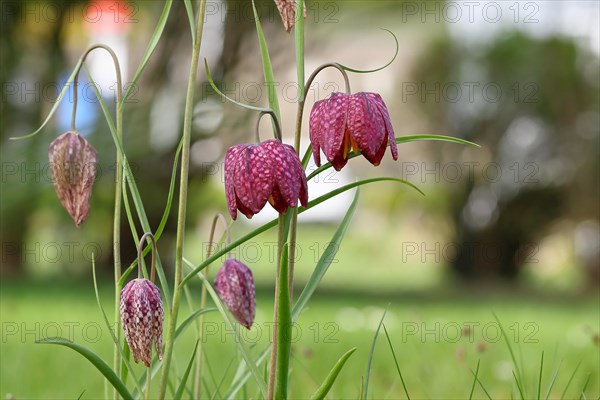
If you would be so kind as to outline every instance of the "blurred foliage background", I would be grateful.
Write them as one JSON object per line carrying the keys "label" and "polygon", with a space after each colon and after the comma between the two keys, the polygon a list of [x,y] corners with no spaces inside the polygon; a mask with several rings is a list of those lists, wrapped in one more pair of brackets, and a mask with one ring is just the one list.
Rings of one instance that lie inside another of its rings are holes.
{"label": "blurred foliage background", "polygon": [[[378,91],[387,103],[397,136],[430,133],[456,136],[480,143],[480,149],[433,142],[401,145],[398,163],[388,156],[377,170],[358,157],[341,173],[330,173],[311,183],[311,197],[357,178],[385,175],[406,179],[425,190],[426,197],[391,183],[365,187],[353,223],[321,290],[323,295],[364,299],[399,298],[409,292],[428,300],[455,289],[481,295],[496,289],[509,296],[542,293],[555,299],[576,298],[585,302],[583,321],[598,335],[598,287],[600,283],[600,118],[599,7],[594,1],[500,2],[386,1],[308,1],[306,24],[306,72],[330,60],[361,69],[377,68],[393,56],[394,40],[378,27],[392,30],[401,43],[398,58],[388,69],[372,74],[351,74],[352,91]],[[114,180],[114,152],[111,137],[88,80],[81,74],[78,128],[98,151],[100,164],[88,221],[77,230],[56,198],[48,169],[47,147],[54,138],[69,128],[71,94],[42,133],[29,140],[13,141],[8,138],[33,132],[43,122],[77,59],[87,46],[100,41],[113,47],[121,60],[126,83],[132,78],[163,6],[161,1],[24,1],[2,1],[0,76],[2,83],[1,122],[1,268],[3,315],[20,300],[18,294],[5,288],[16,284],[24,294],[40,282],[72,281],[90,286],[92,252],[107,281],[111,270],[111,233]],[[159,45],[126,106],[124,122],[125,144],[152,226],[157,226],[165,207],[175,151],[182,128],[183,106],[191,46],[190,32],[183,2],[175,2]],[[223,101],[209,87],[202,67],[199,74],[194,118],[186,256],[200,262],[206,249],[209,222],[216,211],[226,213],[221,160],[229,145],[254,140],[255,115]],[[248,1],[209,0],[202,53],[211,67],[212,75],[225,93],[239,101],[264,106],[267,102],[251,6]],[[292,141],[296,96],[293,36],[285,33],[272,1],[260,0],[257,4],[271,53],[283,115],[284,140]],[[307,277],[350,202],[346,196],[329,205],[321,205],[301,219],[297,271],[299,287]],[[241,248],[238,255],[253,268],[259,293],[272,292],[274,231]],[[108,104],[114,104],[115,80],[109,58],[100,53],[87,63]],[[304,126],[308,138],[308,107],[342,87],[343,81],[335,71],[324,72],[309,91]],[[173,267],[176,217],[173,211],[158,247],[167,270]],[[136,248],[124,219],[122,253],[124,266],[134,260]],[[252,221],[238,221],[232,228],[235,237],[275,215],[266,211]],[[262,123],[261,137],[269,137],[268,124]],[[468,301],[457,305],[468,314]]]}

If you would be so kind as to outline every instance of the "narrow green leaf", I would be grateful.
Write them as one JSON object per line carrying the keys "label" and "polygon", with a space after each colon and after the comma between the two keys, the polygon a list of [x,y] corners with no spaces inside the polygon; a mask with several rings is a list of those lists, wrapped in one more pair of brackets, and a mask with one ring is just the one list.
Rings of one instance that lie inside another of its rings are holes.
{"label": "narrow green leaf", "polygon": [[178,388],[176,392],[175,391],[174,399],[181,399],[183,395],[183,393],[185,389],[186,383],[193,365],[195,360],[195,356],[197,351],[199,341],[197,340],[195,344],[194,349],[191,356],[186,369],[183,375]]}
{"label": "narrow green leaf", "polygon": [[581,364],[581,360],[577,365],[575,369],[571,375],[564,389],[560,399],[563,400],[571,383],[575,376]]}
{"label": "narrow green leaf", "polygon": [[[236,328],[236,324],[231,319],[231,318],[209,280],[201,273],[194,274],[199,277],[206,286],[207,291],[213,300],[224,321],[227,323],[229,329],[234,332],[237,346],[241,354],[251,371],[257,385],[263,394],[266,398],[267,388],[266,384],[261,375],[256,363],[251,358],[250,353]],[[183,261],[190,269],[194,269],[194,265],[184,257]]]}
{"label": "narrow green leaf", "polygon": [[[152,232],[141,198],[139,191],[135,183],[134,176],[123,148],[116,135],[116,129],[109,111],[94,81],[86,67],[87,73],[94,91],[98,100],[110,130],[113,141],[122,159],[124,179],[128,184],[137,213],[144,232]],[[168,282],[166,278],[160,257],[160,253],[157,251],[156,266],[156,270],[166,302],[168,310],[172,301]],[[123,278],[120,281],[121,285],[125,281]]]}
{"label": "narrow green leaf", "polygon": [[195,21],[193,7],[190,0],[184,0],[184,4],[186,9],[187,16],[191,31],[192,43],[195,42]]}
{"label": "narrow green leaf", "polygon": [[346,352],[337,362],[331,370],[323,383],[311,398],[313,400],[321,400],[325,398],[338,376],[345,363],[356,350],[356,347]]}
{"label": "narrow green leaf", "polygon": [[204,59],[205,65],[205,70],[209,84],[210,84],[214,91],[226,100],[234,104],[247,109],[254,111],[262,112],[267,110],[267,109],[259,107],[248,105],[237,101],[229,97],[222,92],[215,84],[209,69],[208,63],[206,59]]}
{"label": "narrow green leaf", "polygon": [[363,400],[366,400],[368,395],[368,388],[373,358],[377,339],[380,330],[389,307],[389,303],[382,316],[377,328],[374,336],[369,354],[369,356],[367,368],[364,383]]}
{"label": "narrow green leaf", "polygon": [[213,307],[208,307],[197,310],[190,315],[178,326],[176,330],[175,337],[177,337],[181,334],[187,329],[188,325],[192,323],[196,318],[203,314],[209,313],[210,312],[217,311],[217,308]]}
{"label": "narrow green leaf", "polygon": [[142,58],[142,60],[136,72],[132,81],[128,85],[124,94],[122,102],[124,106],[133,91],[141,75],[147,64],[159,41],[161,37],[169,15],[173,0],[166,0],[163,9],[147,47]]}
{"label": "narrow green leaf", "polygon": [[[480,147],[478,144],[462,139],[441,135],[414,135],[412,136],[406,136],[400,137],[395,140],[397,144],[406,143],[416,141],[441,141],[454,143],[467,145],[476,147]],[[330,163],[325,163],[316,169],[310,174],[307,176],[307,180],[310,180],[324,171],[330,169],[333,165]],[[312,147],[310,145],[303,159],[303,166],[306,168]],[[348,153],[348,160],[352,159],[360,155],[360,151],[356,152],[352,151]]]}
{"label": "narrow green leaf", "polygon": [[296,321],[314,293],[322,279],[325,275],[335,257],[343,239],[348,226],[356,209],[358,202],[360,190],[357,190],[353,200],[330,242],[319,259],[313,271],[299,297],[294,306],[292,314],[292,321]]}
{"label": "narrow green leaf", "polygon": [[279,271],[277,275],[278,287],[278,296],[277,300],[278,310],[278,318],[276,327],[277,341],[277,356],[274,395],[276,399],[287,399],[288,395],[288,383],[289,365],[291,350],[292,322],[290,306],[290,297],[288,283],[288,243],[284,243],[282,250]]}
{"label": "narrow green leaf", "polygon": [[478,359],[478,361],[475,373],[474,374],[474,378],[470,393],[469,398],[469,400],[471,400],[473,397],[475,386],[477,382],[480,365],[480,359]]}
{"label": "narrow green leaf", "polygon": [[[274,219],[249,233],[217,251],[185,276],[180,285],[186,285],[195,274],[199,272],[231,250],[260,234],[276,226],[278,220]],[[417,187],[411,183],[401,179],[385,177],[373,178],[355,182],[345,185],[319,197],[309,202],[307,208],[301,207],[297,211],[300,214],[320,204],[329,199],[354,188],[370,183],[387,181],[401,183],[409,186],[416,190],[423,195],[425,194]]]}
{"label": "narrow green leaf", "polygon": [[[172,206],[175,188],[179,158],[182,149],[183,141],[180,139],[174,158],[170,183],[165,209],[163,215],[154,235],[157,242],[163,233],[163,232],[169,217]],[[130,273],[134,270],[137,265],[137,259],[135,259],[127,269],[123,272],[119,281],[119,285],[123,285]],[[151,244],[148,244],[143,251],[142,256],[146,256],[151,250]],[[124,196],[125,194],[125,190],[123,190]]]}
{"label": "narrow green leaf", "polygon": [[[268,49],[258,14],[255,5],[254,0],[252,0],[252,4],[256,26],[260,47],[265,83],[266,88],[267,86],[269,105],[270,109],[274,112],[280,122],[281,122],[281,118],[278,97],[276,91],[276,83]],[[275,132],[274,125],[273,128]]]}
{"label": "narrow green leaf", "polygon": [[391,350],[397,370],[406,396],[408,400],[410,400],[410,398],[404,379],[400,369],[399,365],[393,346],[390,338],[387,331],[385,324],[383,324],[384,332]]}
{"label": "narrow green leaf", "polygon": [[[236,395],[244,386],[248,379],[252,376],[251,372],[246,372],[247,367],[245,362],[242,360],[239,365],[228,391],[223,397],[225,399],[234,399]],[[270,354],[271,346],[267,346],[259,355],[256,360],[256,364],[259,365],[266,361],[269,354]],[[266,373],[263,376],[263,378],[266,382]],[[264,363],[265,371],[266,371],[267,363]],[[241,398],[245,398],[248,396],[244,396]]]}
{"label": "narrow green leaf", "polygon": [[107,363],[102,360],[97,354],[85,347],[63,338],[49,338],[45,339],[37,340],[36,343],[43,344],[53,344],[65,346],[74,350],[90,361],[99,372],[102,373],[105,377],[119,393],[124,399],[133,399],[133,397],[127,388]]}
{"label": "narrow green leaf", "polygon": [[47,124],[55,113],[57,109],[68,90],[72,84],[77,71],[80,69],[82,62],[81,57],[78,62],[73,69],[70,75],[64,85],[56,100],[45,119],[39,128],[33,132],[29,134],[17,137],[11,137],[10,140],[20,140],[30,138],[34,136],[40,132]]}
{"label": "narrow green leaf", "polygon": [[351,72],[358,73],[371,73],[376,72],[382,70],[386,68],[394,62],[399,52],[399,44],[398,40],[396,36],[393,32],[389,30],[384,28],[379,28],[391,34],[395,41],[396,48],[395,53],[391,60],[383,66],[375,69],[368,70],[364,70],[354,69],[340,64],[344,70]]}

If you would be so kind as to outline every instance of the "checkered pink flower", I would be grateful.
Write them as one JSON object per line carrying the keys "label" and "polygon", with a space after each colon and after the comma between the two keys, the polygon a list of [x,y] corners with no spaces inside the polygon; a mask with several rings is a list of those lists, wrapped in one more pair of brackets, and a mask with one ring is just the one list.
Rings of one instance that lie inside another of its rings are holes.
{"label": "checkered pink flower", "polygon": [[218,272],[215,281],[215,288],[221,299],[239,323],[248,329],[252,326],[255,316],[256,303],[254,283],[251,270],[243,263],[235,259],[228,259]]}
{"label": "checkered pink flower", "polygon": [[97,160],[97,154],[93,147],[81,136],[75,132],[69,131],[56,138],[49,146],[48,154],[52,178],[55,189],[61,203],[73,219],[77,227],[83,223],[89,214],[91,193],[96,174]]}
{"label": "checkered pink flower", "polygon": [[285,212],[288,207],[296,207],[299,199],[302,205],[307,206],[308,196],[306,177],[300,160],[292,146],[284,144],[277,140],[271,139],[258,144],[244,144],[231,147],[226,153],[225,160],[225,181],[226,195],[229,211],[232,218],[236,219],[238,210],[249,218],[260,211],[265,206],[267,201],[280,213]]}
{"label": "checkered pink flower", "polygon": [[122,289],[120,297],[120,309],[121,321],[127,342],[136,363],[140,360],[148,367],[152,364],[152,347],[154,343],[158,359],[162,361],[162,336],[164,315],[162,299],[160,289],[149,280],[139,278],[131,281]]}
{"label": "checkered pink flower", "polygon": [[320,149],[336,170],[340,171],[348,161],[348,153],[351,147],[355,152],[359,150],[364,157],[375,166],[379,165],[389,142],[393,159],[397,160],[398,156],[394,133],[387,108],[380,95],[375,93],[364,92],[349,94],[335,92],[327,99],[316,102],[311,111],[309,128],[314,160],[317,166],[321,166],[320,155]]}

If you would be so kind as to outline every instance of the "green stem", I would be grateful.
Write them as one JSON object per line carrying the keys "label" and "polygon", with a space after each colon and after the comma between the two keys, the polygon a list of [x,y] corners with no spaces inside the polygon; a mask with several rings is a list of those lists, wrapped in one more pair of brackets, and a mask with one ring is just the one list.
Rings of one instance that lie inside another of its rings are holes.
{"label": "green stem", "polygon": [[149,367],[147,367],[147,371],[146,375],[148,378],[147,377],[145,396],[145,400],[149,400],[150,396],[150,387],[152,374],[151,373],[151,368]]}
{"label": "green stem", "polygon": [[183,252],[185,229],[186,207],[190,152],[192,120],[197,71],[204,21],[206,0],[201,0],[196,25],[196,34],[194,42],[186,98],[184,119],[183,136],[179,198],[177,226],[174,291],[168,329],[166,337],[166,343],[158,399],[164,399],[169,379],[169,371],[173,354],[174,336],[176,328],[178,311],[182,288],[179,286],[182,280],[183,264]]}
{"label": "green stem", "polygon": [[269,371],[267,395],[266,399],[271,400],[273,399],[275,384],[276,370],[278,347],[277,334],[278,330],[277,325],[278,325],[279,307],[280,275],[281,261],[284,242],[285,216],[284,214],[279,214],[278,225],[278,246],[276,275],[274,304],[274,315],[272,337],[273,338],[269,365]]}
{"label": "green stem", "polygon": [[[117,148],[116,157],[115,200],[114,205],[113,234],[114,279],[115,285],[115,324],[116,322],[115,335],[118,341],[120,341],[120,324],[119,311],[121,286],[119,282],[121,275],[120,244],[120,226],[122,202],[122,190],[123,168],[121,156]],[[73,84],[73,109],[71,123],[71,130],[76,132],[76,114],[78,98],[78,75],[87,57],[93,50],[100,49],[107,51],[113,60],[117,82],[116,105],[116,133],[117,139],[122,147],[123,129],[122,119],[123,115],[122,98],[123,98],[122,87],[122,81],[120,65],[117,57],[115,53],[110,47],[103,44],[96,44],[91,46],[85,51],[81,57],[81,61],[74,77]],[[115,346],[114,353],[114,370],[117,375],[120,375],[121,364],[120,353],[117,345]],[[118,398],[118,392],[116,390],[112,393],[114,398]]]}
{"label": "green stem", "polygon": [[278,276],[278,286],[279,288],[277,304],[278,322],[276,326],[277,330],[277,357],[275,388],[274,390],[276,399],[287,399],[288,380],[289,372],[289,363],[291,351],[291,317],[290,296],[288,284],[288,267],[287,263],[288,251],[288,246],[284,244],[283,248]]}

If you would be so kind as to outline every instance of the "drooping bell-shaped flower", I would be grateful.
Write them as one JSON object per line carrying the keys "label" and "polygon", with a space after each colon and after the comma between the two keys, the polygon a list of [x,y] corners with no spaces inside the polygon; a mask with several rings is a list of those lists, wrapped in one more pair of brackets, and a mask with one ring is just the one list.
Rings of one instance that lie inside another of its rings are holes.
{"label": "drooping bell-shaped flower", "polygon": [[82,136],[75,132],[69,131],[56,138],[50,145],[48,152],[51,173],[54,186],[60,202],[70,215],[78,228],[84,222],[90,212],[90,201],[93,184],[96,176],[97,154],[93,147]]}
{"label": "drooping bell-shaped flower", "polygon": [[314,160],[317,166],[321,166],[320,155],[320,149],[336,170],[340,171],[348,161],[348,153],[351,147],[355,152],[359,150],[364,157],[375,166],[379,165],[388,145],[391,149],[393,159],[397,160],[398,156],[394,133],[387,107],[379,94],[367,92],[348,94],[335,92],[327,99],[316,102],[311,111],[309,128]]}
{"label": "drooping bell-shaped flower", "polygon": [[122,289],[120,297],[120,310],[121,320],[126,340],[136,363],[140,360],[148,367],[152,364],[152,347],[154,343],[158,359],[162,361],[162,338],[164,314],[160,289],[148,279],[137,278],[131,281]]}
{"label": "drooping bell-shaped flower", "polygon": [[223,265],[216,275],[215,284],[215,289],[223,302],[239,323],[248,329],[252,326],[255,316],[256,303],[255,294],[254,282],[251,270],[244,264],[238,260],[229,258]]}
{"label": "drooping bell-shaped flower", "polygon": [[233,146],[228,149],[225,158],[225,184],[228,207],[231,216],[235,221],[238,210],[249,218],[260,211],[265,206],[267,201],[280,213],[285,212],[288,207],[296,207],[299,199],[302,205],[307,206],[308,196],[306,177],[300,160],[293,147],[274,139],[265,141],[259,144],[245,144]]}

